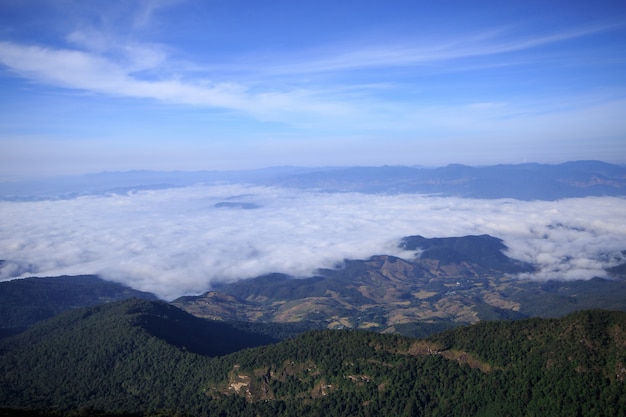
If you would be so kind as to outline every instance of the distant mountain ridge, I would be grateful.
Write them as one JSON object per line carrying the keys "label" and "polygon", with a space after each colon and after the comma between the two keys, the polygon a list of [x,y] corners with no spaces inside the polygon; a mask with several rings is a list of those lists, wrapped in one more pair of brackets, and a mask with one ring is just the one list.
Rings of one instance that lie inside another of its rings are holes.
{"label": "distant mountain ridge", "polygon": [[575,161],[556,165],[549,165],[532,163],[515,165],[500,165],[473,167],[455,164],[433,169],[388,166],[380,167],[355,167],[292,175],[276,179],[275,184],[288,187],[303,188],[314,188],[326,191],[344,192],[385,193],[417,193],[485,199],[508,198],[523,200],[554,200],[564,198],[594,196],[626,196],[626,167],[595,161]]}
{"label": "distant mountain ridge", "polygon": [[517,164],[506,164],[474,167],[457,164],[436,168],[401,166],[355,167],[322,167],[314,168],[292,167],[275,167],[255,170],[175,172],[145,171],[112,172],[36,181],[8,182],[0,183],[0,200],[31,200],[65,198],[72,198],[82,195],[117,193],[125,193],[135,190],[176,188],[199,184],[241,183],[336,192],[389,193],[413,193],[486,199],[509,198],[524,200],[554,200],[564,198],[594,196],[626,196],[626,166],[616,165],[598,161],[573,161],[554,165],[533,163]]}

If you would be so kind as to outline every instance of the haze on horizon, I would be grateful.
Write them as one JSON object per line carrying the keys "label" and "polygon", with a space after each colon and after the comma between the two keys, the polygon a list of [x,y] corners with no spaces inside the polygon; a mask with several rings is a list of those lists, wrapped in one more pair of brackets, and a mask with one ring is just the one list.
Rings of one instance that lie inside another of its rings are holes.
{"label": "haze on horizon", "polygon": [[283,165],[304,166],[489,164],[531,162],[557,163],[569,160],[594,159],[617,163],[626,163],[626,7],[619,2],[543,1],[508,2],[486,1],[397,2],[385,3],[364,0],[301,2],[271,0],[263,1],[138,0],[134,1],[25,0],[0,2],[0,181],[39,176],[139,169],[167,170],[238,169]]}

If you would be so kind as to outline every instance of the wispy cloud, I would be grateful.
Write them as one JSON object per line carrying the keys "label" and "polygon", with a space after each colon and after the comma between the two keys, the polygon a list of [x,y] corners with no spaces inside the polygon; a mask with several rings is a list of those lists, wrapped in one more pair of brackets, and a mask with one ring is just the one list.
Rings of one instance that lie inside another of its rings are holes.
{"label": "wispy cloud", "polygon": [[[586,36],[613,29],[617,25],[604,25],[532,37],[507,39],[499,30],[421,45],[389,43],[364,47],[356,45],[339,50],[328,48],[322,52],[302,53],[297,61],[281,56],[275,56],[268,60],[249,58],[243,66],[234,67],[228,63],[207,68],[203,73],[196,70],[203,66],[195,66],[196,71],[187,72],[167,54],[167,48],[162,45],[143,43],[117,37],[90,26],[70,32],[66,39],[81,49],[72,49],[5,42],[0,42],[0,62],[15,74],[48,85],[117,96],[147,98],[173,103],[243,111],[257,116],[274,117],[281,112],[288,114],[300,113],[328,114],[355,111],[349,96],[337,96],[351,84],[321,87],[301,80],[297,87],[279,87],[273,82],[263,83],[259,77],[325,72],[350,71],[370,68],[424,65],[470,57],[479,57],[524,50]],[[160,3],[148,2],[143,9],[141,21],[148,19]],[[254,79],[254,84],[248,85],[248,79]],[[211,79],[223,80],[212,83]]]}
{"label": "wispy cloud", "polygon": [[[511,200],[476,200],[408,195],[384,196],[353,194],[330,194],[235,185],[198,187],[43,202],[0,203],[0,258],[8,261],[0,272],[5,279],[14,274],[46,276],[65,274],[97,273],[140,289],[154,292],[167,299],[181,295],[206,291],[214,282],[231,281],[271,272],[283,272],[307,277],[320,267],[332,267],[346,258],[362,259],[381,253],[413,256],[396,248],[401,237],[416,234],[432,237],[487,233],[504,239],[512,257],[537,264],[541,269],[532,279],[585,279],[606,274],[602,268],[624,261],[622,252],[626,247],[626,200],[618,198],[591,198],[544,202],[522,202]],[[214,206],[222,201],[248,203],[260,206],[252,210]]]}
{"label": "wispy cloud", "polygon": [[[430,40],[425,43],[391,41],[367,46],[353,45],[345,45],[339,50],[330,47],[316,54],[325,55],[318,58],[303,56],[296,62],[287,62],[279,66],[266,65],[270,69],[278,73],[303,73],[328,72],[385,67],[420,66],[473,57],[484,57],[526,50],[588,36],[620,28],[624,24],[604,24],[551,33],[531,36],[526,35],[516,36],[503,28],[490,30],[481,33],[458,35],[452,40]],[[498,61],[493,65],[502,65]],[[309,55],[316,55],[312,50]]]}
{"label": "wispy cloud", "polygon": [[128,46],[128,55],[134,58],[125,62],[117,62],[111,59],[88,52],[64,49],[54,49],[28,45],[22,45],[6,42],[0,42],[0,62],[19,75],[34,81],[55,86],[115,96],[156,99],[163,102],[195,106],[241,111],[263,119],[287,119],[295,113],[312,113],[317,115],[332,114],[336,115],[349,110],[346,106],[336,102],[325,101],[312,92],[305,89],[295,89],[287,92],[273,91],[253,92],[244,85],[233,82],[212,83],[206,80],[189,81],[177,78],[161,79],[145,79],[135,73],[142,71],[159,71],[158,65],[163,61],[161,52],[145,48]]}
{"label": "wispy cloud", "polygon": [[142,0],[137,3],[138,11],[133,15],[132,26],[131,24],[132,29],[142,28],[150,24],[154,19],[155,14],[159,11],[180,3],[185,0]]}

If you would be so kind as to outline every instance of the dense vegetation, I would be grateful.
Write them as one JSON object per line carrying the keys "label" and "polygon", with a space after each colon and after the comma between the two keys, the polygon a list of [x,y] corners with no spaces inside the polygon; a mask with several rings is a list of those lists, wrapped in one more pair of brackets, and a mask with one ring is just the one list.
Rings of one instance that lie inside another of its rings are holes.
{"label": "dense vegetation", "polygon": [[71,408],[76,406],[112,410],[155,409],[186,402],[198,396],[199,387],[206,385],[205,376],[201,370],[210,368],[210,357],[228,353],[252,346],[276,341],[268,337],[237,330],[226,324],[199,319],[165,303],[135,299],[66,312],[35,326],[23,333],[5,340],[1,345],[0,373],[3,377],[0,392],[0,404],[34,407],[50,407]]}
{"label": "dense vegetation", "polygon": [[[166,303],[131,300],[66,312],[0,343],[0,401],[0,416],[35,409],[92,416],[96,410],[111,413],[131,412],[146,415],[299,416],[359,416],[382,415],[407,416],[501,415],[520,416],[617,416],[626,415],[626,312],[585,311],[560,319],[531,319],[518,321],[489,322],[453,329],[422,340],[362,331],[313,331],[273,345],[267,337],[238,330],[229,325],[197,319]],[[239,349],[256,344],[267,344],[253,349]]]}
{"label": "dense vegetation", "polygon": [[51,317],[61,312],[69,309],[131,298],[156,299],[153,294],[134,290],[124,285],[104,280],[94,275],[81,275],[79,276],[66,276],[22,279],[0,282],[0,331],[9,332],[13,329],[21,330],[37,322]]}

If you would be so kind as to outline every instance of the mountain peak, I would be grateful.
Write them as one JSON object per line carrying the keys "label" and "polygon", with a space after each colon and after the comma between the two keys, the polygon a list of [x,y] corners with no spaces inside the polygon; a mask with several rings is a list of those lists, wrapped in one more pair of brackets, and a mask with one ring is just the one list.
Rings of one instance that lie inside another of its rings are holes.
{"label": "mountain peak", "polygon": [[421,251],[419,255],[421,259],[431,259],[439,261],[442,265],[457,264],[464,262],[470,262],[484,268],[510,273],[528,272],[533,270],[533,266],[509,258],[503,253],[507,248],[501,239],[484,234],[482,235],[471,235],[460,237],[428,238],[419,235],[406,237],[402,239],[399,246],[404,249]]}

